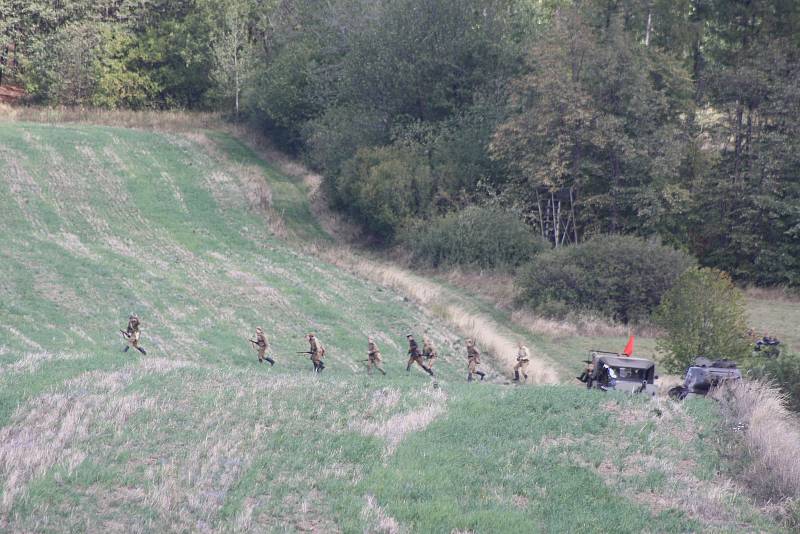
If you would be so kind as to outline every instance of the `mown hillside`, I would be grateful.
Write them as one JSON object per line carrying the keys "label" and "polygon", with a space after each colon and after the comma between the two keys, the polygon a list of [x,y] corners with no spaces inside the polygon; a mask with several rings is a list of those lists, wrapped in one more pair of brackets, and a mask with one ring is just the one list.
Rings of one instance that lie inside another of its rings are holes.
{"label": "mown hillside", "polygon": [[[281,174],[232,136],[220,133],[167,134],[109,127],[0,122],[0,530],[50,532],[82,531],[553,532],[664,532],[749,530],[777,532],[781,528],[727,476],[711,401],[682,404],[591,393],[571,385],[509,387],[500,377],[507,370],[499,355],[486,355],[485,366],[495,379],[488,383],[466,384],[463,339],[454,314],[415,306],[415,300],[322,259],[336,257],[337,246],[313,218],[304,184]],[[417,368],[406,375],[404,335],[410,331],[431,336],[441,350],[435,383]],[[123,352],[120,333],[131,311],[141,315],[146,356]],[[246,339],[259,324],[268,332],[278,362],[274,368],[259,365]],[[303,335],[314,330],[328,347],[328,369],[320,376],[311,374]],[[374,335],[383,350],[388,376],[367,376],[363,362],[367,335]],[[539,350],[536,357],[567,377],[568,370]]]}

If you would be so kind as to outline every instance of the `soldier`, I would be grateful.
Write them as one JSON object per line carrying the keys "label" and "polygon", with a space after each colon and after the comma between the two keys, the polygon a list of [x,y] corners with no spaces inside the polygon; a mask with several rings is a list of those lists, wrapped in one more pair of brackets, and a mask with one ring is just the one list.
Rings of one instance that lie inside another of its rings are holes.
{"label": "soldier", "polygon": [[468,339],[466,343],[467,347],[468,365],[468,382],[473,381],[473,374],[478,374],[482,382],[485,377],[485,373],[477,369],[477,367],[480,363],[480,353],[476,347],[474,340]]}
{"label": "soldier", "polygon": [[256,340],[250,340],[258,350],[258,360],[260,364],[265,360],[270,363],[272,367],[275,363],[274,359],[273,359],[268,356],[264,356],[269,348],[269,344],[265,336],[261,327],[256,327]]}
{"label": "soldier", "polygon": [[514,381],[519,382],[520,380],[520,371],[524,377],[523,381],[527,381],[528,377],[526,372],[530,359],[529,349],[521,341],[518,345],[518,353],[516,358],[517,362],[513,369],[514,371]]}
{"label": "soldier", "polygon": [[146,351],[138,345],[140,336],[140,320],[136,314],[131,314],[129,317],[129,322],[126,331],[121,331],[123,335],[127,338],[128,345],[124,346],[123,352],[127,352],[131,346],[138,350],[141,354],[146,355]]}
{"label": "soldier", "polygon": [[427,361],[427,365],[431,370],[438,356],[434,346],[428,337],[424,335],[423,340],[423,355]]}
{"label": "soldier", "polygon": [[367,362],[368,374],[372,375],[372,367],[375,366],[384,376],[386,373],[382,366],[382,361],[381,354],[379,350],[372,337],[368,337],[368,358]]}
{"label": "soldier", "polygon": [[409,352],[408,350],[409,359],[407,363],[407,372],[409,372],[412,364],[416,363],[431,376],[435,376],[434,375],[433,371],[423,363],[422,359],[422,355],[419,350],[418,343],[414,340],[413,335],[409,334],[407,338],[409,342]]}
{"label": "soldier", "polygon": [[580,382],[586,383],[588,389],[591,389],[595,378],[594,367],[594,360],[584,360],[584,363],[587,365],[581,375],[577,377]]}
{"label": "soldier", "polygon": [[313,364],[315,373],[320,373],[324,370],[325,366],[322,360],[325,354],[325,349],[320,341],[316,337],[314,333],[309,333],[307,337],[310,347],[309,351],[311,360]]}

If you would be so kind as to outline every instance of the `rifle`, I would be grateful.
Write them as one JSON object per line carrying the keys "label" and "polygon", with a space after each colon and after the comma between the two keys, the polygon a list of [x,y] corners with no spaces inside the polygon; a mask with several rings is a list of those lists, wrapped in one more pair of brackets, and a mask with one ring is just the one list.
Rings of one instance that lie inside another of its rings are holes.
{"label": "rifle", "polygon": [[120,330],[120,332],[124,337],[129,338],[130,338],[131,334],[130,333],[126,331]]}
{"label": "rifle", "polygon": [[311,351],[298,351],[297,354],[306,354],[313,355],[313,352]]}

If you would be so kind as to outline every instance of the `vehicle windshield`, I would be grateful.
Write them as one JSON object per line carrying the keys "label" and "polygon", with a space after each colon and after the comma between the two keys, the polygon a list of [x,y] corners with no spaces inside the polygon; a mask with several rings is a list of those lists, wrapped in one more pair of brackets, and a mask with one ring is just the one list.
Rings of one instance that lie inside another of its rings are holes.
{"label": "vehicle windshield", "polygon": [[635,380],[640,381],[646,379],[646,370],[642,369],[637,369],[621,367],[617,369],[619,378],[624,379]]}

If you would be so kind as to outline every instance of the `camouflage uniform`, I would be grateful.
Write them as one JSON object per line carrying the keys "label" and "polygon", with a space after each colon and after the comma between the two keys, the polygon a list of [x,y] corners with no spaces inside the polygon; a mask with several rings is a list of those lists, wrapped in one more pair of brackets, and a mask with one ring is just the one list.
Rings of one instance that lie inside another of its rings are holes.
{"label": "camouflage uniform", "polygon": [[430,340],[426,337],[423,337],[423,355],[427,362],[428,367],[432,369],[433,366],[438,356],[434,346]]}
{"label": "camouflage uniform", "polygon": [[367,361],[368,374],[372,374],[372,366],[376,367],[384,376],[386,373],[382,366],[382,361],[381,354],[374,341],[373,338],[369,338],[368,341],[368,363]]}
{"label": "camouflage uniform", "polygon": [[467,342],[468,370],[468,381],[473,381],[473,374],[479,375],[482,381],[485,377],[485,373],[477,369],[477,367],[480,363],[480,353],[476,347],[473,340],[469,339]]}
{"label": "camouflage uniform", "polygon": [[409,352],[408,350],[409,359],[407,363],[407,372],[409,372],[412,364],[416,363],[431,376],[434,375],[432,370],[423,363],[422,359],[422,355],[419,350],[418,344],[411,335],[408,335],[407,338],[409,342]]}
{"label": "camouflage uniform", "polygon": [[256,331],[256,338],[255,345],[257,346],[259,363],[263,363],[265,360],[270,363],[271,367],[275,364],[275,360],[265,355],[269,348],[269,344],[261,328],[257,326]]}
{"label": "camouflage uniform", "polygon": [[322,344],[312,332],[307,337],[310,345],[309,350],[311,354],[310,357],[314,367],[314,372],[318,373],[324,370],[325,366],[322,360],[325,354],[325,349]]}
{"label": "camouflage uniform", "polygon": [[517,362],[513,369],[514,371],[514,381],[519,381],[520,377],[521,372],[526,382],[528,378],[526,371],[529,364],[530,356],[529,350],[527,347],[520,343],[518,353],[516,358]]}
{"label": "camouflage uniform", "polygon": [[129,322],[126,331],[127,344],[123,350],[123,352],[127,352],[131,346],[138,350],[141,354],[146,355],[146,351],[141,347],[139,347],[140,329],[140,322],[138,316],[132,313],[129,318]]}

